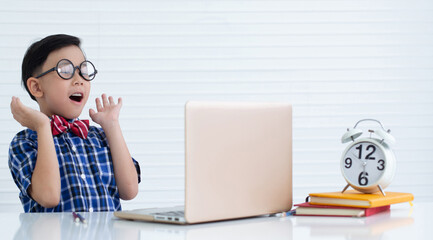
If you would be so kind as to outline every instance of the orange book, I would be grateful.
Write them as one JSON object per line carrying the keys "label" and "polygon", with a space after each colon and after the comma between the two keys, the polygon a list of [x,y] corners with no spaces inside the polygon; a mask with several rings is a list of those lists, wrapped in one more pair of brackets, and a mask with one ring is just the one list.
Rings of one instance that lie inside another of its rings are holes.
{"label": "orange book", "polygon": [[355,190],[348,190],[343,193],[339,192],[312,193],[309,194],[310,198],[310,204],[315,205],[343,206],[350,207],[368,208],[384,206],[398,203],[407,202],[413,201],[414,197],[411,193],[390,192],[386,192],[384,197],[380,192],[371,194],[367,194],[359,192]]}

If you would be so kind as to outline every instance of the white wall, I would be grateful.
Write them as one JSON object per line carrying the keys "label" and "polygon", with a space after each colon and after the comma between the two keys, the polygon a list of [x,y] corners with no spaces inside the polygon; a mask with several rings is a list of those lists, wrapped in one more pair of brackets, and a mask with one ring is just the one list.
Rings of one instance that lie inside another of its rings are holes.
{"label": "white wall", "polygon": [[[8,145],[15,134],[22,128],[11,116],[9,106],[11,96],[18,96],[28,105],[37,108],[20,85],[20,67],[24,52],[32,42],[50,34],[65,33],[79,36],[89,59],[94,62],[100,73],[92,84],[92,99],[104,92],[125,98],[120,120],[130,150],[142,167],[142,181],[138,198],[123,203],[124,209],[154,206],[163,206],[183,203],[183,105],[186,100],[287,101],[294,105],[294,143],[293,147],[294,193],[295,202],[301,202],[310,191],[338,191],[345,185],[339,169],[339,160],[345,145],[340,143],[340,136],[359,119],[369,117],[380,119],[398,140],[394,148],[398,161],[396,178],[387,190],[412,192],[418,201],[424,201],[433,197],[433,74],[433,3],[427,0],[359,1],[352,0],[318,1],[197,1],[176,0],[139,1],[12,1],[0,0],[0,169],[0,211],[22,211],[17,190],[8,168]],[[89,99],[88,108],[94,107],[94,101]],[[81,118],[88,118],[86,108]]]}

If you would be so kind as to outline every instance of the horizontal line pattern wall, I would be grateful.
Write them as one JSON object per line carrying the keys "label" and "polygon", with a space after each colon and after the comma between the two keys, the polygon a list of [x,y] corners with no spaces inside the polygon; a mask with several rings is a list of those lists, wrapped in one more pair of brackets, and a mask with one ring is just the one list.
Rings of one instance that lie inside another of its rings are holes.
{"label": "horizontal line pattern wall", "polygon": [[22,127],[13,120],[9,107],[11,95],[19,96],[25,104],[38,109],[20,86],[20,70],[23,53],[32,42],[49,34],[66,33],[79,36],[83,41],[83,48],[100,73],[92,85],[92,95],[81,118],[88,118],[88,108],[95,108],[93,99],[104,92],[125,99],[121,114],[121,124],[131,152],[142,166],[142,180],[138,196],[132,201],[123,202],[124,209],[183,204],[184,184],[183,106],[186,100],[283,101],[292,103],[294,108],[293,158],[294,202],[301,202],[310,191],[338,191],[345,185],[339,169],[339,161],[345,146],[339,142],[341,135],[361,118],[372,117],[380,120],[390,129],[397,140],[394,150],[398,160],[396,177],[388,190],[413,192],[418,202],[433,198],[433,163],[430,157],[433,153],[433,61],[433,3],[427,0],[367,1],[197,1],[149,1],[75,1],[73,5],[68,1],[2,1],[0,8],[0,125],[0,211],[22,211],[18,196],[18,191],[11,177],[7,163],[9,142]]}

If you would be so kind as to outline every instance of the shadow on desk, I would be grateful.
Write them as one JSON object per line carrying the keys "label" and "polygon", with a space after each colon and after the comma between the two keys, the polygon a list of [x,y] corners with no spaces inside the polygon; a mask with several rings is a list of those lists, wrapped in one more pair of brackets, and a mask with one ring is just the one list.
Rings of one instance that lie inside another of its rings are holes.
{"label": "shadow on desk", "polygon": [[291,218],[263,217],[203,224],[184,226],[165,224],[122,220],[115,218],[111,212],[103,213],[82,213],[88,222],[87,224],[75,223],[71,213],[22,213],[19,218],[21,223],[20,227],[16,233],[13,239],[41,239],[45,240],[58,239],[102,239],[106,240],[113,239],[126,239],[130,240],[141,239],[186,239],[190,240],[199,239],[246,239],[250,240],[259,239],[284,239],[289,240],[293,239],[292,232],[293,225]]}
{"label": "shadow on desk", "polygon": [[415,220],[411,217],[391,217],[390,211],[389,211],[373,216],[360,218],[342,217],[317,217],[299,216],[295,218],[295,227],[304,227],[309,228],[311,238],[319,237],[343,237],[346,239],[382,239],[383,234],[389,230],[396,229],[406,226],[412,225]]}
{"label": "shadow on desk", "polygon": [[[175,225],[145,222],[122,220],[114,217],[112,212],[88,213],[82,213],[88,224],[76,223],[71,213],[23,213],[19,215],[19,226],[11,226],[11,232],[18,228],[14,236],[15,240],[28,239],[34,240],[39,239],[47,240],[56,239],[85,239],[102,239],[106,240],[117,239],[126,239],[130,240],[141,239],[185,239],[189,240],[204,239],[222,239],[226,240],[237,239],[246,239],[250,240],[261,239],[283,240],[302,239],[318,239],[326,237],[330,239],[379,239],[398,236],[402,232],[408,234],[404,229],[414,230],[408,226],[414,225],[414,219],[403,210],[392,211],[396,215],[391,217],[389,212],[363,218],[325,217],[310,217],[296,216],[280,218],[276,217],[260,217],[237,220],[191,225]],[[425,231],[421,224],[421,228],[413,228]]]}
{"label": "shadow on desk", "polygon": [[[23,213],[19,216],[21,224],[14,237],[15,240],[22,239],[41,239],[46,240],[57,239],[116,239],[112,237],[115,232],[111,220],[113,218],[112,213],[107,212],[101,213],[84,213],[81,215],[85,216],[87,222],[86,224],[74,222],[74,219],[71,212],[67,213]],[[123,232],[123,239],[138,239],[138,234],[133,232],[131,236],[129,236]]]}
{"label": "shadow on desk", "polygon": [[291,218],[261,217],[252,218],[219,222],[198,224],[194,225],[176,225],[156,223],[148,223],[133,221],[128,221],[117,219],[114,220],[114,224],[117,229],[127,229],[140,230],[140,237],[143,239],[182,239],[191,240],[214,239],[222,239],[226,240],[235,239],[246,239],[250,240],[259,239],[284,239],[289,240],[293,239],[292,234],[293,223]]}

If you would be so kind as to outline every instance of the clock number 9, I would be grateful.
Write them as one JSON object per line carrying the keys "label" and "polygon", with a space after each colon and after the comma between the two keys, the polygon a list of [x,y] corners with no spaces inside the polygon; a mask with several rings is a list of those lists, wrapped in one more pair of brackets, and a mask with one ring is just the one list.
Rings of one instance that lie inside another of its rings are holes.
{"label": "clock number 9", "polygon": [[352,159],[350,158],[346,158],[345,161],[346,166],[345,164],[346,169],[347,168],[350,168],[352,165]]}
{"label": "clock number 9", "polygon": [[368,185],[368,177],[367,179],[368,173],[366,172],[361,172],[359,175],[358,179],[358,183],[362,186],[364,186]]}

